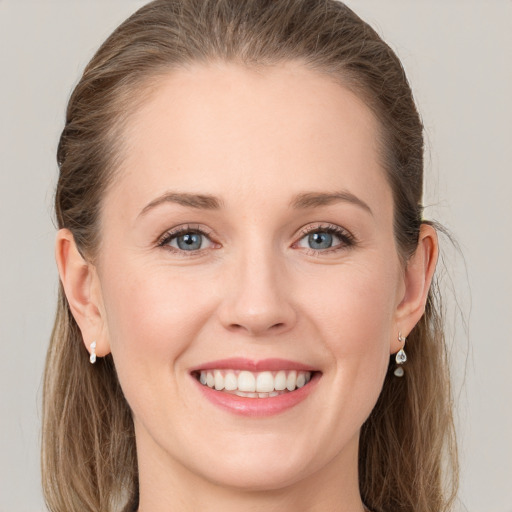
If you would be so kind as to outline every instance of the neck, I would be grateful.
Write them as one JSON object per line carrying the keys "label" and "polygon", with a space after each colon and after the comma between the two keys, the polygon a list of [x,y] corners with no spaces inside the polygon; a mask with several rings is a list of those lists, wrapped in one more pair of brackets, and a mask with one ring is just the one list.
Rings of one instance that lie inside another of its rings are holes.
{"label": "neck", "polygon": [[318,470],[309,473],[305,472],[301,478],[273,489],[251,489],[234,487],[205,478],[158,450],[148,450],[148,446],[138,446],[140,499],[138,512],[167,512],[171,510],[182,512],[201,510],[207,512],[232,512],[242,510],[254,511],[263,510],[270,512],[293,512],[297,511],[322,512],[326,510],[340,512],[363,512],[367,510],[362,503],[359,491],[357,471],[358,441],[356,438],[341,454]]}

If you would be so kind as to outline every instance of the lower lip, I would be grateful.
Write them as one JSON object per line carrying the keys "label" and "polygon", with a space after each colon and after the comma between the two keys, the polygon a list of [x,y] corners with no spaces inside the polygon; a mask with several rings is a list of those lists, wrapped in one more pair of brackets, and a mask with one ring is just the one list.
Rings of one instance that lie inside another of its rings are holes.
{"label": "lower lip", "polygon": [[304,386],[293,391],[275,397],[261,398],[256,398],[242,397],[213,389],[200,383],[195,377],[192,377],[205,397],[212,403],[217,406],[232,413],[244,416],[255,417],[260,417],[276,415],[285,411],[297,405],[306,399],[316,386],[321,376],[320,372],[315,372],[312,376],[311,380]]}

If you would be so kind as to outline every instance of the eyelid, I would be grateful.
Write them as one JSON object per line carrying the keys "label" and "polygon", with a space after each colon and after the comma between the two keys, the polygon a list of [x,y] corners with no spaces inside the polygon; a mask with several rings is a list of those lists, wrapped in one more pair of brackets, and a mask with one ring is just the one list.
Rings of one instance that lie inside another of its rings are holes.
{"label": "eyelid", "polygon": [[[310,248],[300,248],[301,250],[315,255],[319,255],[346,249],[357,244],[357,239],[350,231],[338,225],[326,222],[318,222],[320,223],[308,224],[300,229],[295,238],[296,241],[292,244],[292,248],[298,248],[297,245],[303,238],[315,232],[325,232],[333,234],[340,238],[341,243],[333,247],[321,250]],[[214,231],[198,224],[183,224],[168,230],[158,237],[156,244],[157,247],[163,248],[181,256],[197,256],[212,247],[190,251],[186,251],[175,248],[168,244],[171,240],[188,233],[195,233],[206,237],[216,249],[222,245],[215,241]]]}
{"label": "eyelid", "polygon": [[316,255],[328,253],[346,249],[357,244],[357,240],[353,234],[345,228],[335,224],[329,223],[321,223],[310,224],[300,229],[295,242],[293,243],[292,247],[298,248],[297,245],[301,240],[312,233],[319,232],[326,232],[340,237],[341,243],[328,249],[320,250],[309,248],[299,248],[301,249],[309,253]]}
{"label": "eyelid", "polygon": [[205,237],[215,246],[219,246],[221,245],[214,241],[214,234],[212,230],[200,225],[186,224],[177,226],[166,231],[161,235],[158,238],[156,242],[156,246],[177,254],[185,256],[195,256],[209,248],[188,251],[184,251],[173,247],[169,245],[170,241],[182,235],[192,233],[199,234]]}

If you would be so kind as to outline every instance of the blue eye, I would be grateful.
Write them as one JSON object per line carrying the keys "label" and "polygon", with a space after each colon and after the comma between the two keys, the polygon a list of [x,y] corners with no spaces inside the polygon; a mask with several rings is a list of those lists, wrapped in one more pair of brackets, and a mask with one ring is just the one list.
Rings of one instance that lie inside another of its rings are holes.
{"label": "blue eye", "polygon": [[352,236],[347,231],[337,226],[329,226],[327,227],[316,227],[315,229],[303,232],[304,234],[296,245],[298,247],[322,252],[331,249],[343,248],[353,245],[354,241]]}
{"label": "blue eye", "polygon": [[166,247],[171,248],[176,251],[190,252],[199,251],[203,249],[211,247],[213,244],[209,237],[205,234],[196,230],[192,230],[187,228],[172,232],[167,233],[158,245],[162,247]]}
{"label": "blue eye", "polygon": [[332,234],[324,232],[316,232],[307,236],[308,241],[308,246],[313,249],[327,249],[333,247],[333,242],[335,237]]}
{"label": "blue eye", "polygon": [[176,242],[176,247],[182,250],[189,251],[198,250],[202,248],[203,242],[203,236],[198,233],[188,233],[183,235],[177,236],[171,241],[171,246],[175,246],[173,242]]}

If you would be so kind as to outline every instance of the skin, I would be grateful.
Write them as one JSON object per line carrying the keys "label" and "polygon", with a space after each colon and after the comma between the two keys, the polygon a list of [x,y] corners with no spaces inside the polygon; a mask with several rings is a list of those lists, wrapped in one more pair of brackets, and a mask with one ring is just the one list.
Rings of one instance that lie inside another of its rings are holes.
{"label": "skin", "polygon": [[[99,358],[112,351],[122,387],[133,412],[140,472],[140,511],[328,510],[349,512],[364,511],[356,480],[359,429],[376,403],[388,367],[389,355],[399,350],[398,331],[407,336],[422,315],[437,256],[437,238],[431,226],[422,226],[418,248],[404,269],[393,237],[393,200],[376,148],[378,122],[361,100],[338,84],[293,62],[257,71],[232,64],[192,65],[162,78],[146,104],[133,114],[126,132],[127,151],[116,180],[105,194],[101,224],[101,246],[94,265],[82,259],[68,230],[58,232],[56,253],[61,279],[87,347],[95,339]],[[314,366],[323,376],[305,401],[280,414],[263,418],[249,418],[221,410],[203,398],[189,371],[205,362],[231,357],[288,359]],[[191,254],[158,242],[167,232],[181,226],[204,229],[203,248]],[[169,192],[215,196],[220,208],[208,209],[166,201],[147,207]],[[327,225],[341,227],[344,236],[334,236],[331,249],[311,249],[305,230],[321,233]],[[303,207],[290,206],[300,193],[345,193],[345,198]]]}

